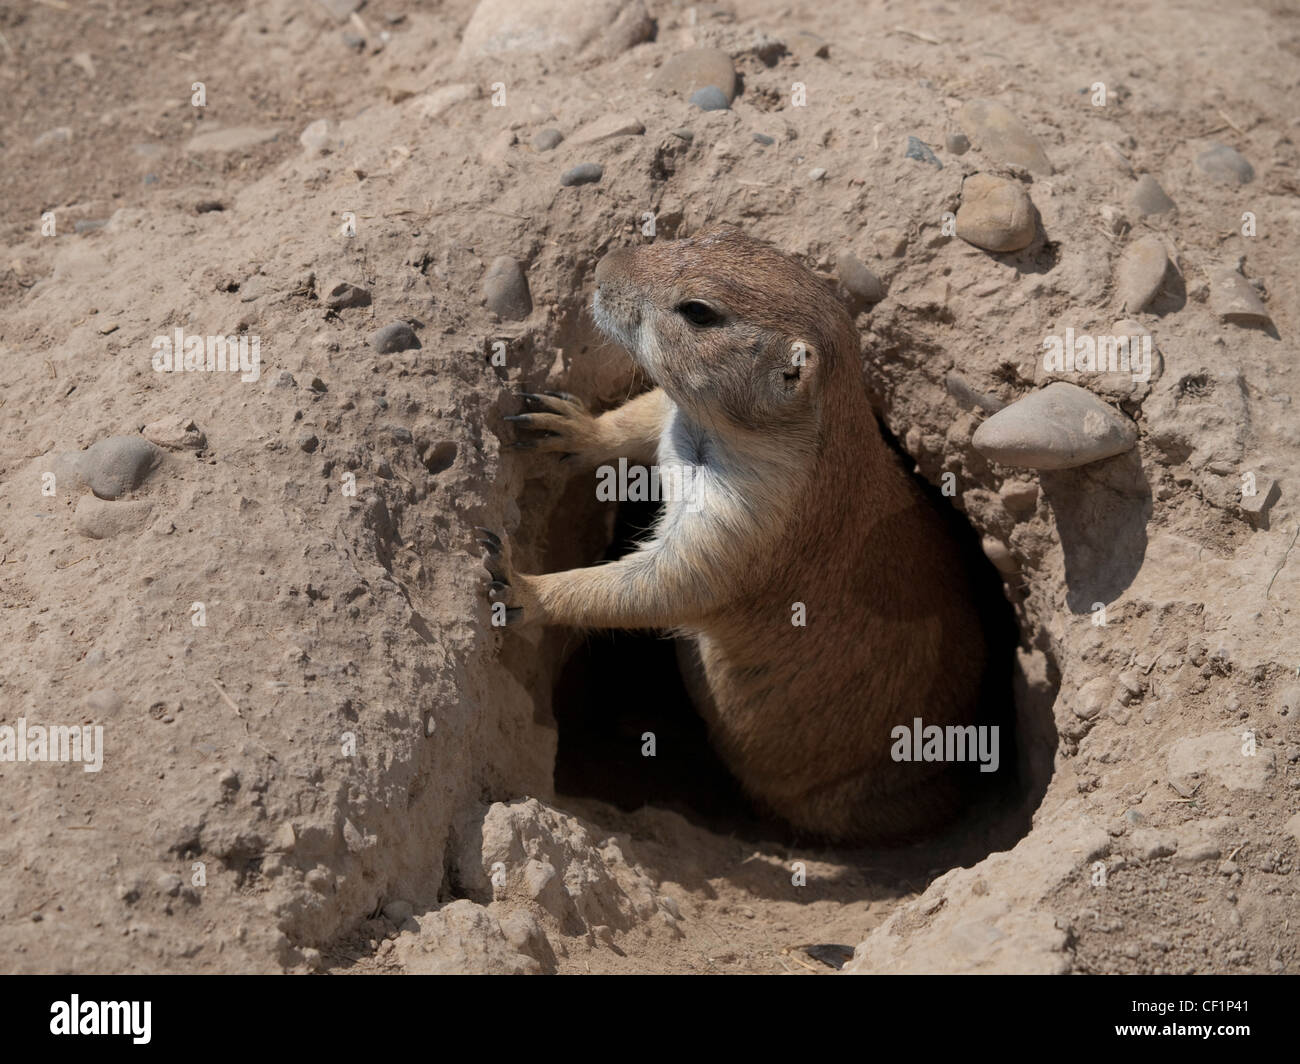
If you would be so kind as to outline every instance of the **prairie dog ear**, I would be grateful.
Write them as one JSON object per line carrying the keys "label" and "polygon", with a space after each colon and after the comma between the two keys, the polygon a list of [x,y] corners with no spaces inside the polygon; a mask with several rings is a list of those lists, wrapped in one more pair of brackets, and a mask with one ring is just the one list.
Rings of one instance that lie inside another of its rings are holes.
{"label": "prairie dog ear", "polygon": [[820,353],[810,341],[797,339],[790,343],[783,372],[785,394],[789,397],[807,393],[814,388],[820,377]]}

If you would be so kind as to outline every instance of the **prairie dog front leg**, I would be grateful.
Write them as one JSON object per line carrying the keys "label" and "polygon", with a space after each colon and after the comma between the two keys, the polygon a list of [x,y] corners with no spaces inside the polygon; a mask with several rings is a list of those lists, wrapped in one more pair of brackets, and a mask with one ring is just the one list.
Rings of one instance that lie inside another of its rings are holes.
{"label": "prairie dog front leg", "polygon": [[649,464],[655,462],[660,436],[671,412],[671,400],[657,387],[599,416],[592,416],[580,400],[566,393],[552,392],[539,394],[525,393],[524,398],[534,409],[505,419],[539,434],[516,442],[515,446],[524,449],[565,453],[567,461],[582,466],[594,466],[616,457],[625,457],[634,464]]}
{"label": "prairie dog front leg", "polygon": [[480,530],[479,544],[484,548],[484,564],[493,578],[490,596],[496,601],[508,603],[508,621],[592,628],[671,628],[694,622],[717,603],[718,590],[706,569],[689,562],[660,543],[653,542],[614,562],[547,574],[516,573],[509,561],[509,544],[486,530]]}

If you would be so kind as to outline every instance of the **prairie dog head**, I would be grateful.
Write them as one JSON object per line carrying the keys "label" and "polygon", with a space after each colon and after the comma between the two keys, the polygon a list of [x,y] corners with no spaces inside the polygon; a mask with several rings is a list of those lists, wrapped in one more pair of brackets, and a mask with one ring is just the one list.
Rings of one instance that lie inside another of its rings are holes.
{"label": "prairie dog head", "polygon": [[833,362],[853,332],[849,316],[825,284],[797,262],[734,229],[718,227],[688,240],[613,250],[598,263],[593,308],[598,328],[621,345],[673,401],[695,416],[716,423],[719,415],[736,428],[755,430],[816,419],[824,389],[835,370]]}

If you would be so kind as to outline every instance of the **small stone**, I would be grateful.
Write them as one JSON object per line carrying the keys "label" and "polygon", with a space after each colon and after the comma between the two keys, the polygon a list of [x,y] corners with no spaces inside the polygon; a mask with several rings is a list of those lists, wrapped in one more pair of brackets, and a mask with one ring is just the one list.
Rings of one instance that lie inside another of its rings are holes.
{"label": "small stone", "polygon": [[1211,272],[1211,304],[1216,314],[1222,321],[1249,326],[1267,326],[1272,324],[1271,318],[1254,287],[1235,268],[1223,267]]}
{"label": "small stone", "polygon": [[753,140],[757,143],[764,146],[769,146],[775,143],[775,139],[768,135],[760,133],[753,133]]}
{"label": "small stone", "polygon": [[1162,283],[1168,266],[1168,256],[1163,241],[1158,236],[1148,235],[1130,244],[1121,257],[1116,272],[1116,283],[1117,295],[1122,309],[1130,313],[1139,313],[1154,298]]}
{"label": "small stone", "polygon": [[458,103],[474,98],[478,90],[473,84],[457,83],[440,87],[412,101],[412,107],[425,119],[437,118]]}
{"label": "small stone", "polygon": [[517,53],[548,54],[565,64],[578,57],[609,59],[650,38],[655,29],[641,0],[585,0],[579,5],[567,0],[479,0],[463,32],[459,54],[461,61]]}
{"label": "small stone", "polygon": [[1004,506],[1009,512],[1019,515],[1031,513],[1035,510],[1039,494],[1039,486],[1034,482],[1019,480],[1007,480],[999,490],[999,495]]}
{"label": "small stone", "polygon": [[157,889],[166,896],[176,897],[179,893],[183,882],[181,877],[177,874],[164,872],[157,875],[155,882]]}
{"label": "small stone", "polygon": [[966,179],[962,187],[962,201],[956,216],[956,230],[958,237],[982,249],[998,253],[1018,251],[1032,243],[1037,229],[1034,206],[1020,183],[989,175],[976,173]]}
{"label": "small stone", "polygon": [[1152,175],[1144,173],[1138,180],[1132,191],[1131,200],[1139,215],[1144,217],[1162,214],[1175,209],[1176,205]]}
{"label": "small stone", "polygon": [[123,699],[114,690],[105,688],[93,691],[86,696],[85,703],[87,711],[97,719],[104,719],[116,715],[121,709],[123,705]]}
{"label": "small stone", "polygon": [[419,349],[421,345],[410,325],[403,321],[396,321],[375,331],[369,336],[369,343],[375,351],[382,354],[395,353],[411,349]]}
{"label": "small stone", "polygon": [[1034,173],[1048,175],[1053,172],[1052,165],[1036,138],[1010,110],[996,100],[978,99],[967,102],[960,110],[957,117],[962,129],[979,149],[997,161],[1022,167]]}
{"label": "small stone", "polygon": [[206,436],[192,419],[181,415],[173,415],[153,422],[145,426],[142,430],[143,437],[157,446],[173,451],[186,450],[201,450],[207,445]]}
{"label": "small stone", "polygon": [[227,768],[218,776],[218,782],[221,787],[226,790],[238,790],[240,786],[240,778],[238,772],[231,768]]}
{"label": "small stone", "polygon": [[1210,148],[1196,157],[1196,165],[1199,170],[1216,182],[1232,185],[1241,185],[1251,182],[1254,177],[1253,167],[1240,153],[1228,146],[1215,142]]}
{"label": "small stone", "polygon": [[725,51],[709,48],[695,48],[677,54],[664,63],[651,79],[651,87],[660,91],[675,93],[689,97],[698,90],[707,87],[713,87],[719,90],[725,98],[727,107],[735,99],[737,84],[737,77],[731,58]]}
{"label": "small stone", "polygon": [[1007,545],[997,538],[991,536],[985,536],[982,540],[981,546],[984,554],[999,572],[1008,576],[1014,575],[1019,572],[1019,564],[1011,553]]}
{"label": "small stone", "polygon": [[319,445],[319,438],[314,434],[307,433],[299,436],[296,442],[299,449],[306,453],[310,454],[315,452]]}
{"label": "small stone", "polygon": [[540,131],[533,136],[532,143],[533,148],[540,152],[552,150],[564,140],[562,133],[558,130],[551,127]]}
{"label": "small stone", "polygon": [[884,296],[884,288],[879,278],[870,270],[852,253],[844,251],[839,253],[837,260],[837,274],[840,281],[849,294],[852,302],[871,304],[878,303]]}
{"label": "small stone", "polygon": [[1178,841],[1172,833],[1151,828],[1138,828],[1132,832],[1131,840],[1139,858],[1146,861],[1172,856],[1177,851]]}
{"label": "small stone", "polygon": [[817,167],[810,170],[808,176],[810,182],[816,183],[825,179],[827,175],[827,170],[822,167]]}
{"label": "small stone", "polygon": [[300,135],[300,142],[307,151],[316,154],[320,154],[335,150],[342,146],[342,142],[338,134],[338,125],[330,119],[319,119],[309,124]]}
{"label": "small stone", "polygon": [[704,111],[713,111],[728,110],[729,102],[724,92],[716,86],[705,86],[692,93],[689,99],[690,104]]}
{"label": "small stone", "polygon": [[1257,474],[1254,479],[1254,493],[1250,495],[1245,494],[1244,489],[1240,502],[1241,509],[1251,524],[1258,528],[1266,530],[1269,528],[1269,512],[1280,496],[1280,485],[1274,478]]}
{"label": "small stone", "polygon": [[945,142],[946,150],[955,155],[962,156],[971,148],[970,140],[964,133],[954,132],[946,135]]}
{"label": "small stone", "polygon": [[63,126],[49,130],[37,136],[33,142],[33,147],[37,149],[43,149],[55,146],[68,145],[72,139],[72,131],[70,127]]}
{"label": "small stone", "polygon": [[413,906],[410,902],[400,899],[394,899],[383,906],[382,911],[384,916],[399,927],[414,916]]}
{"label": "small stone", "polygon": [[1084,684],[1075,694],[1070,703],[1070,707],[1074,715],[1084,720],[1090,720],[1099,715],[1109,702],[1112,691],[1111,682],[1108,677],[1095,677]]}
{"label": "small stone", "polygon": [[162,461],[163,451],[141,436],[116,436],[99,441],[76,458],[76,470],[97,497],[110,500],[117,499],[138,487]]}
{"label": "small stone", "polygon": [[483,293],[489,309],[505,320],[523,320],[531,313],[533,304],[526,277],[522,268],[516,260],[507,256],[501,256],[494,260],[486,272],[483,283]]}
{"label": "small stone", "polygon": [[943,165],[928,144],[916,137],[909,135],[904,157],[914,159],[931,165],[942,171]]}
{"label": "small stone", "polygon": [[645,131],[644,125],[632,114],[611,114],[598,119],[581,128],[572,134],[568,141],[573,145],[588,145],[617,137],[642,135]]}
{"label": "small stone", "polygon": [[1057,381],[1009,405],[983,422],[973,434],[972,444],[989,460],[1008,466],[1039,469],[1073,468],[1121,454],[1134,447],[1138,431],[1131,420],[1117,412],[1086,390],[1070,383]]}
{"label": "small stone", "polygon": [[324,302],[326,306],[332,309],[363,307],[371,304],[371,294],[369,290],[346,281],[337,281],[328,287],[324,293]]}
{"label": "small stone", "polygon": [[908,239],[907,234],[896,228],[884,228],[873,233],[872,240],[878,255],[883,258],[896,258],[904,255],[908,245]]}
{"label": "small stone", "polygon": [[787,43],[790,52],[800,59],[829,58],[829,45],[825,39],[814,33],[800,30],[789,36]]}
{"label": "small stone", "polygon": [[184,147],[186,151],[196,153],[210,152],[227,153],[245,151],[277,138],[277,130],[269,128],[247,127],[233,127],[202,132],[191,138]]}
{"label": "small stone", "polygon": [[603,176],[603,167],[599,164],[587,162],[579,164],[564,172],[559,180],[562,187],[570,187],[599,182]]}

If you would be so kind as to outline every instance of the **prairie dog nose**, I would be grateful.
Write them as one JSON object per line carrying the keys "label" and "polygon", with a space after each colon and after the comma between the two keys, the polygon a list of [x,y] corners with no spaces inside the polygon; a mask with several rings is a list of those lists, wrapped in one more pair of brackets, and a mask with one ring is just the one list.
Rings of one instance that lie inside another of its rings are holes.
{"label": "prairie dog nose", "polygon": [[607,253],[599,262],[595,271],[595,280],[598,285],[618,280],[629,269],[634,252],[627,248],[616,248]]}

